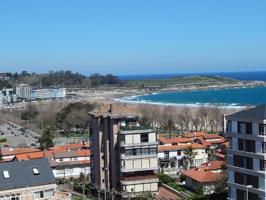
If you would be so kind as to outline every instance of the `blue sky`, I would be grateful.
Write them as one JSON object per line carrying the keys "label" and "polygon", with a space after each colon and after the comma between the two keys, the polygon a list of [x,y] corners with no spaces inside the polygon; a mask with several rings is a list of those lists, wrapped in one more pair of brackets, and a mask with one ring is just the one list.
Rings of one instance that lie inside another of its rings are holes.
{"label": "blue sky", "polygon": [[0,2],[0,71],[16,71],[27,70],[33,72],[45,72],[51,70],[68,69],[86,74],[94,73],[135,74],[177,73],[190,72],[238,71],[266,70],[266,0],[224,0],[220,1],[210,0],[114,0],[110,1],[96,0],[9,0]]}

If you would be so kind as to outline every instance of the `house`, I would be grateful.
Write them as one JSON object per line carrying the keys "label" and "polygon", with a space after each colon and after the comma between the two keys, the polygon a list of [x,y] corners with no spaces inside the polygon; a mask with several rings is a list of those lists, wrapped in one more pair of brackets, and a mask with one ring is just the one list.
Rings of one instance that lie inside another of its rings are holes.
{"label": "house", "polygon": [[41,199],[58,200],[60,199],[71,200],[71,195],[57,192],[57,188],[55,178],[50,167],[47,158],[42,158],[38,159],[23,161],[19,161],[0,163],[0,200],[8,200],[6,199],[14,200],[34,200]]}
{"label": "house", "polygon": [[200,165],[198,167],[187,170],[182,173],[185,177],[185,182],[186,186],[196,191],[198,189],[202,186],[203,194],[209,194],[213,193],[215,188],[215,184],[223,179],[225,174],[225,168],[226,162],[224,161],[211,161],[213,162],[208,162]]}
{"label": "house", "polygon": [[79,177],[81,173],[86,174],[90,174],[90,150],[88,144],[79,143],[77,144],[70,144],[61,146],[57,146],[53,147],[48,150],[41,151],[37,149],[20,148],[16,149],[8,150],[4,151],[5,161],[9,160],[10,161],[14,160],[21,161],[26,160],[30,160],[42,158],[48,158],[51,167],[54,174],[55,178],[68,178],[72,177],[77,178]]}
{"label": "house", "polygon": [[[160,139],[160,143],[164,145],[159,145],[158,150],[159,165],[161,170],[165,173],[171,174],[175,174],[178,172],[180,172],[185,169],[190,165],[194,166],[198,166],[203,163],[207,162],[208,158],[208,154],[206,152],[206,146],[201,144],[193,143],[193,141],[189,139],[185,138],[173,138],[169,139]],[[190,159],[188,154],[186,152],[191,151],[192,156]],[[169,143],[170,140],[173,143]]]}

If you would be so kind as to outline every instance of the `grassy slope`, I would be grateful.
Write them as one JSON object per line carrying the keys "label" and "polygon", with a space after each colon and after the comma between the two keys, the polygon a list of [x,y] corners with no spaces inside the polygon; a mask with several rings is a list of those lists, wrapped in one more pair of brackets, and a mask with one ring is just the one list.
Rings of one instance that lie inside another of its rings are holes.
{"label": "grassy slope", "polygon": [[221,83],[232,83],[237,82],[236,80],[228,78],[221,77],[207,76],[190,76],[188,77],[177,77],[175,78],[161,79],[133,80],[127,81],[128,85],[138,87],[144,86],[149,87],[155,86],[162,87],[180,85],[207,85]]}

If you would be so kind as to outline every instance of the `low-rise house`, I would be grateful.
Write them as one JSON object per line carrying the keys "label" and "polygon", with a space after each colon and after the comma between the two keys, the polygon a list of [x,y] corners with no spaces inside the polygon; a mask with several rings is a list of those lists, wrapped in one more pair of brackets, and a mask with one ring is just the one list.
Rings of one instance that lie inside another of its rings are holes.
{"label": "low-rise house", "polygon": [[211,161],[213,162],[208,162],[201,165],[195,168],[190,169],[185,171],[182,173],[185,177],[185,182],[186,186],[196,191],[197,190],[201,187],[202,187],[203,194],[210,194],[214,192],[215,188],[215,184],[223,179],[225,175],[225,168],[226,162],[224,161]]}
{"label": "low-rise house", "polygon": [[27,153],[40,152],[40,150],[35,148],[3,148],[1,149],[2,159],[6,160],[4,159],[10,159],[12,160],[17,155],[23,154]]}
{"label": "low-rise house", "polygon": [[48,161],[46,158],[38,159],[23,161],[6,162],[0,164],[0,200],[35,200],[40,199],[53,200],[57,200],[61,199],[70,200],[71,196],[69,194],[59,193],[58,194],[57,189],[56,182]]}
{"label": "low-rise house", "polygon": [[178,172],[180,172],[185,169],[192,166],[198,166],[203,163],[207,162],[208,158],[208,154],[206,152],[206,146],[205,146],[201,144],[193,143],[194,144],[190,144],[168,145],[160,145],[158,148],[158,155],[160,164],[160,168],[164,173],[175,174]]}
{"label": "low-rise house", "polygon": [[9,158],[11,162],[13,159],[20,161],[26,160],[30,160],[42,158],[48,158],[51,167],[55,177],[58,178],[68,178],[72,177],[76,178],[80,176],[81,173],[88,175],[90,174],[90,150],[88,144],[70,144],[62,146],[56,146],[48,150],[42,151],[38,150],[34,151],[35,150],[19,149],[20,150],[14,149],[10,152],[6,151],[5,154],[10,156],[5,159]]}
{"label": "low-rise house", "polygon": [[90,150],[74,150],[76,151],[71,151],[57,152],[53,153],[52,157],[49,158],[50,165],[54,174],[56,178],[67,178],[72,177],[76,178],[80,176],[81,172],[82,173],[86,175],[90,174]]}

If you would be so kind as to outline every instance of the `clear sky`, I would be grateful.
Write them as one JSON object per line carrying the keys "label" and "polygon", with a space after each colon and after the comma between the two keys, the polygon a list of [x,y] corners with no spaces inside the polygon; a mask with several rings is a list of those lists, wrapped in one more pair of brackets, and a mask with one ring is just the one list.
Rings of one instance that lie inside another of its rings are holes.
{"label": "clear sky", "polygon": [[102,73],[127,74],[143,74],[197,72],[266,70],[266,0],[260,0],[116,0],[2,0],[0,4],[0,71],[16,71],[27,70],[31,72],[45,72],[50,70],[69,69],[73,71],[88,74],[97,72]]}

